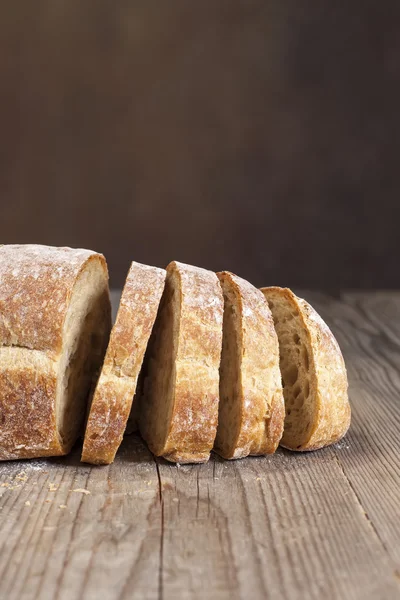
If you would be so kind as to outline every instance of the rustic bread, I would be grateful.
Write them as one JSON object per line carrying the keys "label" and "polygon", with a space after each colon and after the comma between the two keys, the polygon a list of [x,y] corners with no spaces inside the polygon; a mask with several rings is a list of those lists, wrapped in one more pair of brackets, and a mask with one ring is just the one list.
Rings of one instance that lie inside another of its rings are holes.
{"label": "rustic bread", "polygon": [[286,415],[281,445],[292,450],[314,450],[328,445],[337,441],[345,435],[350,424],[351,411],[347,391],[348,386],[345,365],[339,346],[331,331],[314,309],[304,300],[300,299],[288,289],[274,287],[261,289],[269,303],[278,337],[280,349],[280,363],[284,389]]}
{"label": "rustic bread", "polygon": [[250,455],[261,455],[275,452],[282,435],[285,415],[285,410],[279,365],[279,347],[271,313],[263,293],[248,282],[229,272],[217,273],[222,287],[224,298],[223,339],[220,373],[220,396],[218,425],[214,450],[227,459],[240,458]]}
{"label": "rustic bread", "polygon": [[68,453],[81,431],[85,416],[88,395],[104,356],[111,324],[107,266],[103,256],[87,250],[29,245],[10,245],[0,247],[0,460],[62,455]]}
{"label": "rustic bread", "polygon": [[148,341],[156,316],[164,286],[166,274],[165,270],[132,262],[123,291],[115,324],[112,330],[103,366],[92,401],[85,434],[82,456],[82,461],[97,464],[111,464],[121,443],[132,405],[139,373]]}
{"label": "rustic bread", "polygon": [[206,462],[212,449],[216,433],[218,415],[219,383],[219,368],[222,340],[223,296],[216,273],[179,263],[173,262],[168,265],[165,289],[145,360],[145,375],[140,406],[139,424],[140,432],[154,454],[175,462],[187,463]]}

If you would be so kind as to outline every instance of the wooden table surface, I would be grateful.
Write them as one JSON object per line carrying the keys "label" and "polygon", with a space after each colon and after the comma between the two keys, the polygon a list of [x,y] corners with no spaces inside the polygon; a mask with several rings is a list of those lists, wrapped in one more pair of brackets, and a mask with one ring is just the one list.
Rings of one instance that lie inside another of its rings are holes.
{"label": "wooden table surface", "polygon": [[214,455],[207,465],[176,466],[153,458],[139,438],[127,435],[113,466],[93,467],[79,463],[79,447],[67,458],[4,463],[0,465],[0,597],[9,600],[135,599],[140,598],[173,600],[177,598],[246,599],[396,599],[400,598],[400,293],[345,293],[340,298],[319,294],[305,294],[331,326],[343,350],[348,370],[353,417],[350,433],[337,446],[305,455],[279,450],[275,456],[227,462]]}

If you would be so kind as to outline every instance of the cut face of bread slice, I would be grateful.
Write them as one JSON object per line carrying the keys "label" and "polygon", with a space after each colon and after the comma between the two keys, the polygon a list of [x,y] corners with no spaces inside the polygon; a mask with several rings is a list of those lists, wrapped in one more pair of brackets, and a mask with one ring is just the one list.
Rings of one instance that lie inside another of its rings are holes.
{"label": "cut face of bread slice", "polygon": [[122,295],[116,321],[111,333],[109,344],[101,373],[93,398],[87,424],[81,461],[97,464],[108,464],[112,462],[121,443],[132,405],[139,373],[148,341],[156,316],[164,286],[166,274],[165,270],[133,262],[128,274]]}
{"label": "cut face of bread slice", "polygon": [[228,459],[274,453],[282,436],[285,412],[279,364],[279,347],[271,313],[263,293],[248,282],[228,272],[218,273],[224,296],[223,338],[220,372],[220,396],[218,426],[214,449],[222,456]]}
{"label": "cut face of bread slice", "polygon": [[335,442],[342,438],[349,428],[351,412],[347,391],[348,386],[345,365],[339,346],[331,331],[314,309],[305,301],[297,297],[288,289],[272,287],[262,289],[269,303],[278,337],[280,349],[280,363],[284,389],[286,415],[281,445],[292,450],[311,450],[320,448]]}
{"label": "cut face of bread slice", "polygon": [[222,338],[223,297],[217,276],[209,271],[175,262],[167,266],[166,286],[145,359],[143,393],[140,403],[139,425],[141,434],[154,454],[175,462],[187,463],[207,461],[215,439],[218,414],[219,368]]}
{"label": "cut face of bread slice", "polygon": [[0,247],[0,460],[62,455],[68,453],[81,431],[85,416],[88,396],[103,359],[110,330],[110,308],[107,267],[104,257],[90,251],[32,245],[20,246],[13,245]]}

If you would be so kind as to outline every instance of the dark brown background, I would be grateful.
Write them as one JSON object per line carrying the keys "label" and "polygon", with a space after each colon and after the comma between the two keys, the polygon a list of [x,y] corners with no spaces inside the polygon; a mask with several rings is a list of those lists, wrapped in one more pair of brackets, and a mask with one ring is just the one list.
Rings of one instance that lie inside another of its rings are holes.
{"label": "dark brown background", "polygon": [[400,286],[399,183],[400,67],[400,2],[304,0],[148,1],[25,1],[2,3],[0,10],[0,195],[1,201],[0,238],[2,242],[31,242],[90,247],[107,254],[114,286],[121,284],[131,259],[161,265],[175,259],[214,269],[228,268],[258,284],[283,284],[321,288]]}

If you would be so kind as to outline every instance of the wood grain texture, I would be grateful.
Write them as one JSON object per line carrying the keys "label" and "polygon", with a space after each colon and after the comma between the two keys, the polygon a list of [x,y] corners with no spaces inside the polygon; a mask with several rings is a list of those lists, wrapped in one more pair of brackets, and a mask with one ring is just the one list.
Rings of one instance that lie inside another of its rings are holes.
{"label": "wood grain texture", "polygon": [[304,294],[328,322],[342,347],[348,369],[354,421],[347,437],[335,447],[299,456],[280,449],[276,455],[230,462],[213,455],[208,464],[176,466],[152,457],[138,437],[126,436],[113,466],[93,467],[79,463],[79,447],[67,458],[0,464],[0,598],[30,600],[55,598],[59,600],[144,598],[168,600],[177,598],[254,599],[397,599],[400,594],[400,457],[398,432],[400,423],[400,294],[344,294],[340,299],[318,294]]}
{"label": "wood grain texture", "polygon": [[[104,598],[158,598],[158,582],[154,575],[158,568],[160,539],[160,512],[157,474],[154,462],[144,446],[131,436],[120,452],[116,475],[113,466],[93,469],[79,463],[79,452],[75,451],[65,462],[57,460],[11,463],[2,472],[2,482],[20,485],[19,489],[3,488],[2,506],[1,597],[14,598],[56,598],[60,600],[75,598],[97,598],[100,590]],[[132,473],[132,460],[136,466]]]}
{"label": "wood grain texture", "polygon": [[344,294],[340,302],[333,299],[317,299],[316,307],[336,332],[339,343],[343,349],[352,386],[351,393],[353,412],[353,422],[351,434],[351,447],[347,444],[340,455],[340,461],[359,501],[365,510],[387,554],[391,556],[396,568],[400,566],[400,467],[399,463],[400,449],[400,294],[392,292],[369,294]]}

